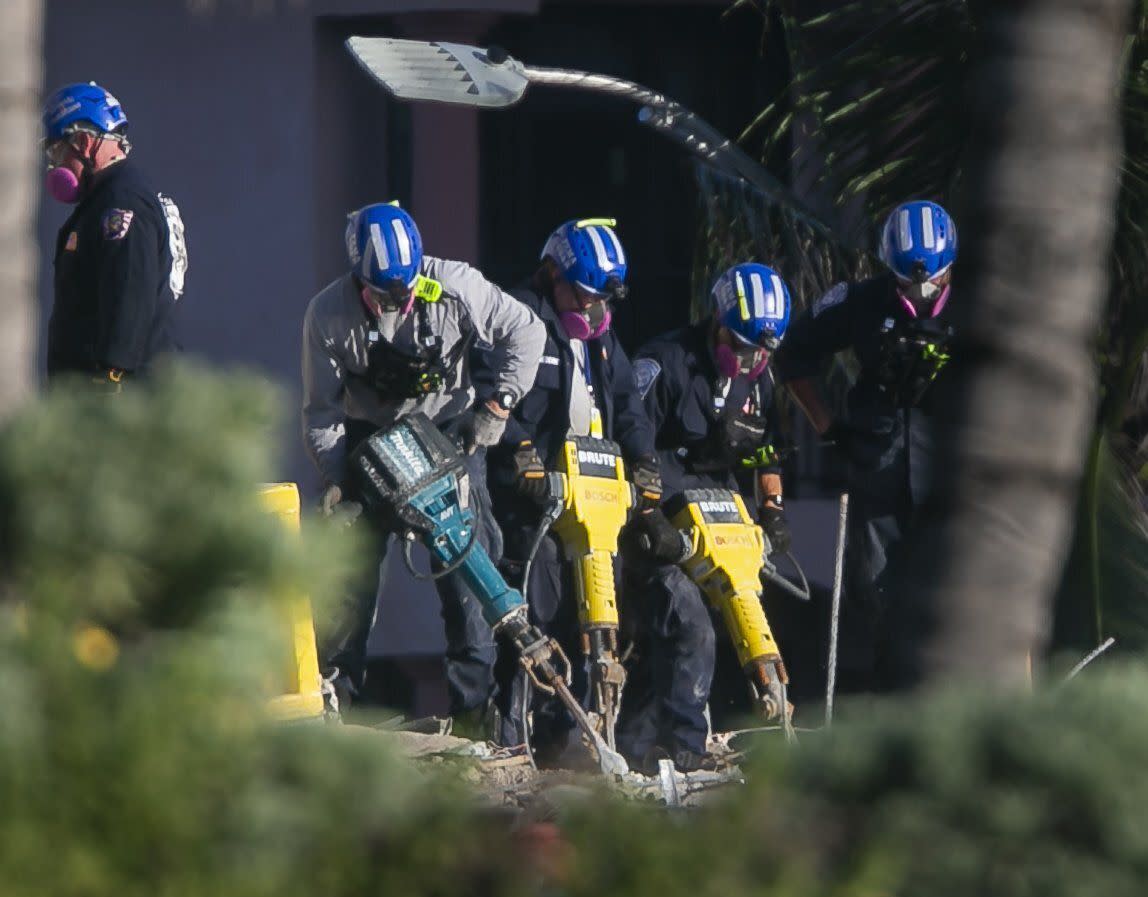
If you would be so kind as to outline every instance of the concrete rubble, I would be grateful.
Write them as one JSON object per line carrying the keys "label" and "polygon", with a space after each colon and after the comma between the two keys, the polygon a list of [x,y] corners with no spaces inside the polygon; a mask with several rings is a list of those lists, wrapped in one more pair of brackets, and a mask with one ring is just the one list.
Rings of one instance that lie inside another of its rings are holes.
{"label": "concrete rubble", "polygon": [[486,800],[499,807],[533,811],[539,803],[583,793],[605,786],[623,798],[650,802],[672,807],[697,806],[744,783],[743,774],[736,764],[741,755],[729,746],[728,733],[711,739],[711,750],[728,756],[731,765],[718,771],[677,772],[669,761],[662,761],[657,775],[647,776],[631,770],[628,774],[605,777],[594,768],[588,754],[583,758],[584,769],[537,769],[529,756],[485,742],[451,735],[451,719],[428,718],[414,721],[390,720],[370,727],[419,765],[451,767]]}

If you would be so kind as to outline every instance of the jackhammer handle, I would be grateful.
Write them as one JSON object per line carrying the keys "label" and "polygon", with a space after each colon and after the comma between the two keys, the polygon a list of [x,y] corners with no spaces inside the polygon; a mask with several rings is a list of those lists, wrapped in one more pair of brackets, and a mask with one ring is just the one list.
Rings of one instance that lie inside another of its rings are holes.
{"label": "jackhammer handle", "polygon": [[545,475],[547,487],[547,509],[556,508],[555,520],[565,506],[565,498],[566,484],[565,477],[562,473],[550,471]]}
{"label": "jackhammer handle", "polygon": [[[685,530],[676,530],[680,538],[679,550],[675,557],[660,557],[656,558],[659,562],[675,564],[681,564],[693,554],[694,548],[693,540],[691,531]],[[653,541],[648,533],[641,533],[636,540],[637,547],[645,554],[649,555],[653,553]]]}

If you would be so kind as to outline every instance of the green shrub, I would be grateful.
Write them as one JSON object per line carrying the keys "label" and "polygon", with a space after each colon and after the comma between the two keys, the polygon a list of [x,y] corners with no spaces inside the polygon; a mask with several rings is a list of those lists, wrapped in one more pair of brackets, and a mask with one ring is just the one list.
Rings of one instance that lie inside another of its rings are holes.
{"label": "green shrub", "polygon": [[430,787],[375,734],[314,724],[278,725],[265,718],[265,702],[284,660],[279,603],[294,591],[334,594],[350,572],[351,535],[309,525],[304,549],[257,501],[257,484],[271,477],[279,396],[256,382],[181,368],[146,390],[113,398],[55,394],[10,422],[0,434],[0,567],[5,581],[0,619],[0,893],[7,897],[173,895],[336,895],[454,893],[460,880],[480,882],[500,869],[490,838],[507,838],[506,827],[479,826],[459,785],[443,780]]}

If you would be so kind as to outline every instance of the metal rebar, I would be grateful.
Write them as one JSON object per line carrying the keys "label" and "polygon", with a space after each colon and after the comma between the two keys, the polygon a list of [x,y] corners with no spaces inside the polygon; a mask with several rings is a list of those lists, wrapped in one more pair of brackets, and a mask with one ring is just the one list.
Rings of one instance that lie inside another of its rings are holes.
{"label": "metal rebar", "polygon": [[839,631],[840,606],[844,574],[844,560],[849,493],[844,493],[840,496],[838,528],[835,555],[834,579],[832,595],[825,717],[826,726],[830,725],[832,721],[836,679],[837,654]]}

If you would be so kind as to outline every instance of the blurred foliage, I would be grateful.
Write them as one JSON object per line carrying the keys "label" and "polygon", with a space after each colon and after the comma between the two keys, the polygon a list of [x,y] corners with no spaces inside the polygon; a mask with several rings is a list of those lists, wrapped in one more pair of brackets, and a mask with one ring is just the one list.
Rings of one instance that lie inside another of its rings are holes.
{"label": "blurred foliage", "polygon": [[271,435],[281,397],[256,382],[183,370],[116,398],[60,391],[11,420],[0,433],[0,580],[0,892],[6,897],[131,897],[135,895],[278,895],[453,894],[462,880],[483,891],[483,876],[499,873],[489,841],[509,837],[458,811],[469,800],[449,781],[430,789],[374,736],[318,724],[272,725],[263,712],[284,658],[281,601],[300,588],[314,594],[336,592],[350,571],[348,536],[311,525],[302,544],[256,502],[257,485],[274,469]]}
{"label": "blurred foliage", "polygon": [[703,207],[702,231],[693,268],[694,318],[699,319],[710,313],[709,293],[715,278],[728,267],[746,259],[762,260],[779,271],[790,291],[795,312],[805,309],[836,282],[863,278],[872,272],[873,264],[867,253],[843,246],[830,229],[806,215],[795,212],[795,207],[780,199],[786,194],[780,190],[768,197],[739,179],[725,174],[700,162],[695,164],[695,174]]}
{"label": "blurred foliage", "polygon": [[711,807],[670,821],[640,806],[618,807],[607,815],[591,803],[577,807],[568,825],[580,842],[569,894],[790,895],[794,897],[996,895],[1054,897],[1140,894],[1148,869],[1148,790],[1136,773],[1148,735],[1146,673],[1140,669],[1095,670],[1067,685],[1035,696],[947,694],[858,707],[829,733],[806,735],[796,751],[775,743],[747,765],[750,787]]}
{"label": "blurred foliage", "polygon": [[0,500],[6,537],[0,545],[4,590],[0,613],[0,891],[6,897],[368,897],[372,895],[549,895],[637,897],[820,897],[1139,894],[1148,871],[1148,786],[1139,774],[1148,733],[1148,672],[1097,665],[1071,684],[1036,695],[928,695],[897,703],[845,705],[832,732],[806,734],[796,750],[770,735],[747,765],[749,785],[700,810],[678,811],[618,800],[584,781],[553,791],[546,806],[516,821],[481,804],[455,779],[432,775],[390,753],[382,736],[369,730],[313,724],[274,724],[264,717],[265,697],[277,663],[278,608],[286,589],[338,589],[348,573],[346,533],[309,526],[302,546],[259,509],[253,492],[272,465],[265,448],[277,397],[255,383],[185,371],[117,399],[57,394],[0,429]]}

